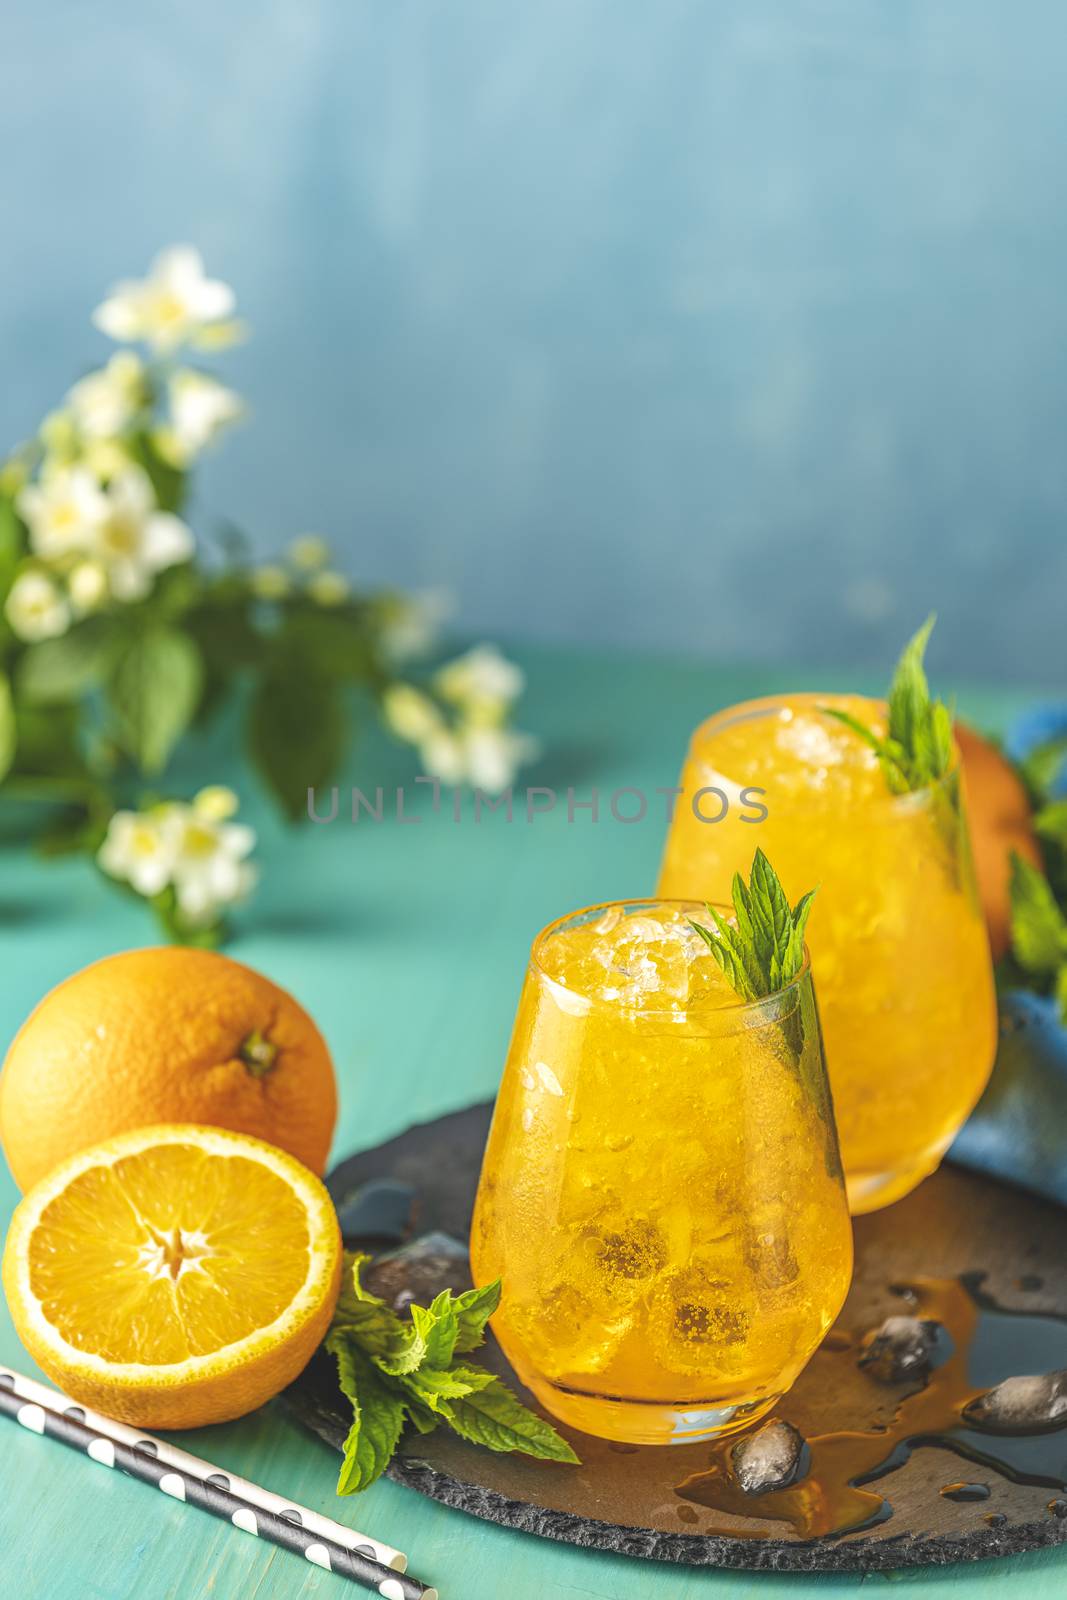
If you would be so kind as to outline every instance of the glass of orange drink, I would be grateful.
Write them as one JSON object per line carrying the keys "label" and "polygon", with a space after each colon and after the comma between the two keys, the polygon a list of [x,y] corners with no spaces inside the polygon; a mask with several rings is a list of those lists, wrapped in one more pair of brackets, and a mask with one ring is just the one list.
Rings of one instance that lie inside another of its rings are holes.
{"label": "glass of orange drink", "polygon": [[797,693],[739,704],[710,718],[693,734],[662,862],[658,893],[722,899],[736,870],[749,864],[755,841],[772,857],[787,893],[818,883],[808,932],[850,1205],[855,1213],[879,1208],[905,1195],[936,1167],[980,1095],[994,1062],[996,1010],[988,941],[972,870],[958,751],[951,749],[943,776],[911,792],[893,792],[876,750],[857,733],[857,723],[882,737],[887,727],[887,703],[855,695]]}
{"label": "glass of orange drink", "polygon": [[472,1230],[471,1257],[475,1281],[504,1280],[495,1332],[519,1376],[555,1417],[600,1437],[643,1444],[683,1442],[733,1431],[755,1421],[791,1386],[844,1302],[851,1275],[852,1241],[809,962],[779,991],[753,1001],[740,1000],[692,923],[708,916],[697,904],[646,901],[599,905],[554,921],[534,941],[482,1170]]}

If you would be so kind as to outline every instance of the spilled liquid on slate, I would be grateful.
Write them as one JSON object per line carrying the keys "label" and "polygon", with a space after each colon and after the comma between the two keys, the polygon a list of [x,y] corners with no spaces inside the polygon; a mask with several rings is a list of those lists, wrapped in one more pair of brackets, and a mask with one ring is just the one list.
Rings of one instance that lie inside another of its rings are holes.
{"label": "spilled liquid on slate", "polygon": [[[713,1448],[711,1469],[687,1476],[677,1487],[680,1520],[695,1523],[692,1505],[768,1524],[766,1532],[699,1519],[701,1533],[772,1539],[780,1537],[783,1522],[802,1538],[861,1532],[892,1518],[892,1475],[919,1448],[947,1452],[943,1496],[960,1501],[986,1500],[996,1476],[1050,1490],[1046,1515],[1067,1516],[1067,1435],[1062,1431],[1012,1436],[982,1434],[961,1422],[963,1406],[991,1385],[1012,1374],[1040,1373],[1067,1365],[1067,1314],[1026,1311],[999,1306],[982,1288],[983,1273],[956,1279],[921,1278],[896,1289],[909,1313],[941,1323],[947,1335],[935,1357],[936,1365],[921,1388],[905,1395],[890,1422],[876,1424],[868,1431],[842,1431],[809,1438],[810,1468],[802,1482],[758,1497],[743,1494],[729,1476],[729,1453],[736,1440],[728,1438]],[[823,1348],[844,1362],[855,1363],[861,1351],[862,1337],[833,1331]],[[993,1528],[1006,1520],[996,1512],[983,1518]],[[971,1371],[980,1367],[984,1381],[976,1383]],[[1020,1288],[1040,1288],[1034,1280],[1020,1282]]]}

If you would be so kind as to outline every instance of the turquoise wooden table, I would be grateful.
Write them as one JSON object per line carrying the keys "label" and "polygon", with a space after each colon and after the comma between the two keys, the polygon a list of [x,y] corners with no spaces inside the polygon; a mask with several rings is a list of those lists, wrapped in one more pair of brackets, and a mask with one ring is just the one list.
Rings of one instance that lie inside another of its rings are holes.
{"label": "turquoise wooden table", "polygon": [[[454,823],[449,808],[434,817],[423,789],[416,825],[345,821],[288,832],[264,809],[248,783],[244,799],[260,834],[264,881],[229,950],[294,992],[320,1022],[332,1048],[342,1091],[335,1157],[381,1141],[407,1126],[495,1091],[531,935],[552,915],[597,899],[648,893],[654,884],[666,803],[654,790],[675,783],[688,732],[704,715],[734,700],[800,683],[787,673],[654,662],[618,657],[530,653],[523,657],[531,679],[521,718],[544,742],[545,754],[522,781],[602,800],[597,823],[586,808],[568,820],[566,801],[527,824],[522,810]],[[274,1406],[242,1421],[185,1437],[191,1450],[324,1512],[359,1523],[409,1554],[411,1571],[439,1587],[443,1600],[672,1599],[867,1595],[895,1582],[911,1597],[1059,1597],[1067,1593],[1067,1548],[1001,1562],[850,1578],[749,1575],[659,1566],[556,1545],[467,1518],[384,1480],[356,1502],[335,1500],[336,1459]],[[49,1442],[5,1426],[0,1442],[0,1594],[13,1600],[281,1600],[357,1593],[335,1578],[111,1473],[99,1472]],[[153,939],[142,909],[109,890],[86,864],[44,865],[5,845],[0,849],[1,1037],[5,1043],[32,1005],[58,980],[95,958]],[[369,734],[351,774],[367,790],[411,779],[406,753]],[[959,708],[982,726],[1000,727],[1028,697],[960,688]],[[175,786],[235,776],[222,732],[191,755]],[[627,826],[612,820],[607,799],[621,787],[637,787],[651,796],[647,820]],[[33,1370],[0,1310],[0,1359]],[[17,1196],[6,1169],[0,1174],[0,1219],[5,1223]],[[842,674],[825,674],[822,687],[844,687]]]}

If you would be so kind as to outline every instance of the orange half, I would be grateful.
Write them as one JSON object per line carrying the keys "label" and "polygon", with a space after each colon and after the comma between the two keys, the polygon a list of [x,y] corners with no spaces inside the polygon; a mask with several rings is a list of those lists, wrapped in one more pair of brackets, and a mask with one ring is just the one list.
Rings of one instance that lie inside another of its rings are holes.
{"label": "orange half", "polygon": [[134,1129],[69,1158],[30,1191],[14,1213],[3,1257],[3,1286],[19,1337],[38,1364],[71,1398],[139,1426],[171,1428],[194,1427],[243,1415],[276,1394],[302,1370],[328,1328],[340,1281],[341,1243],[334,1207],[322,1183],[290,1155],[261,1141],[215,1128],[178,1124]]}

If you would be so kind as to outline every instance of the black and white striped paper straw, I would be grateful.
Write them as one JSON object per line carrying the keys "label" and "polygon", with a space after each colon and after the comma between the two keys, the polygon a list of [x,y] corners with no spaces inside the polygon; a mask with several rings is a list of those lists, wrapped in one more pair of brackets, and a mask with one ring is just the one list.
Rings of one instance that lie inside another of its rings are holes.
{"label": "black and white striped paper straw", "polygon": [[115,1469],[154,1486],[171,1497],[211,1513],[244,1532],[262,1538],[381,1595],[384,1600],[437,1600],[437,1591],[357,1550],[339,1543],[260,1505],[254,1506],[220,1484],[230,1475],[214,1473],[204,1478],[171,1465],[157,1454],[163,1443],[142,1435],[134,1445],[111,1437],[88,1424],[85,1409],[68,1402],[61,1411],[19,1394],[18,1389],[33,1382],[4,1368],[0,1372],[0,1413],[36,1434],[58,1440],[101,1465]]}
{"label": "black and white striped paper straw", "polygon": [[[288,1521],[380,1562],[394,1571],[405,1572],[407,1567],[406,1555],[372,1536],[350,1528],[308,1508],[299,1506],[265,1488],[187,1452],[168,1441],[157,1439],[118,1421],[78,1406],[78,1419],[107,1438],[135,1447],[141,1445],[162,1462],[180,1472],[212,1482],[253,1506],[281,1515]],[[61,1393],[33,1379],[0,1366],[0,1383],[22,1398],[54,1411],[63,1411],[74,1404]]]}

